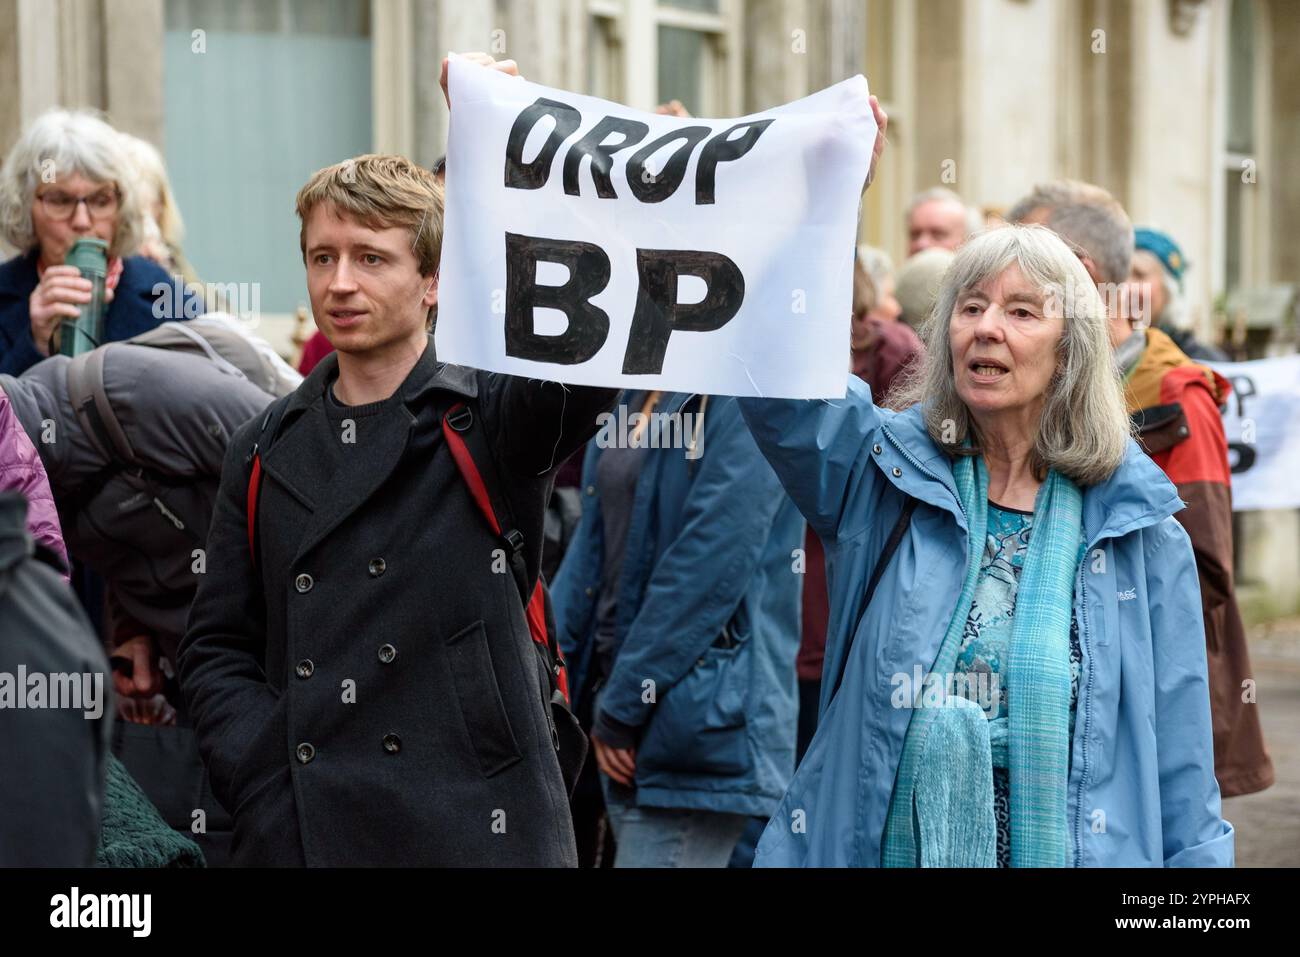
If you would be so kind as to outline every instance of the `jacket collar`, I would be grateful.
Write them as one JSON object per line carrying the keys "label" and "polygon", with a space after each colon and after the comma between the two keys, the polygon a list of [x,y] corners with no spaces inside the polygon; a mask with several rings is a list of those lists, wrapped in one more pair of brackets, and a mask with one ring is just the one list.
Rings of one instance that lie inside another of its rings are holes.
{"label": "jacket collar", "polygon": [[314,427],[299,427],[297,411],[316,407],[324,401],[324,391],[337,374],[337,356],[332,353],[324,358],[290,397],[284,416],[284,425],[262,459],[262,468],[313,513],[306,521],[295,558],[295,564],[359,508],[363,506],[399,464],[416,423],[418,400],[434,390],[444,390],[468,398],[477,398],[476,370],[446,364],[437,360],[431,335],[428,346],[399,389],[401,405],[391,426],[378,430],[368,442],[366,468],[335,472],[331,452],[321,446],[323,431]]}
{"label": "jacket collar", "polygon": [[[433,333],[429,333],[427,347],[400,387],[403,402],[409,407],[417,404],[424,395],[435,390],[449,391],[467,398],[477,398],[478,386],[476,370],[443,362],[437,359]],[[326,388],[338,377],[338,355],[331,350],[314,368],[290,397],[285,408],[285,418],[307,408],[323,396]]]}
{"label": "jacket collar", "polygon": [[38,251],[34,250],[15,257],[0,265],[0,294],[27,297],[34,290],[39,281],[36,267]]}
{"label": "jacket collar", "polygon": [[1090,545],[1104,538],[1118,538],[1134,530],[1156,524],[1185,507],[1174,485],[1133,439],[1129,437],[1121,465],[1106,481],[1085,489],[1083,499],[1083,526]]}
{"label": "jacket collar", "polygon": [[[1119,537],[1137,529],[1155,524],[1184,507],[1174,485],[1130,437],[1121,465],[1105,482],[1083,489],[1083,527],[1089,546],[1102,539]],[[953,512],[964,528],[952,473],[952,460],[934,443],[927,430],[918,405],[896,414],[885,413],[883,431],[905,449],[934,478],[917,474],[916,469],[903,469],[903,475],[895,477],[880,456],[874,456],[886,478],[906,493],[927,503]]]}

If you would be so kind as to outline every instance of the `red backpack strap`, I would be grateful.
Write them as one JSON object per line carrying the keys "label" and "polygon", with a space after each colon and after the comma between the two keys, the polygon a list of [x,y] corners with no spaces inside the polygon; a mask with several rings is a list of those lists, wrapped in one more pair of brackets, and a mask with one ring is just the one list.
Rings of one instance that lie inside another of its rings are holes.
{"label": "red backpack strap", "polygon": [[257,561],[256,536],[256,518],[260,491],[261,475],[261,465],[259,448],[256,443],[251,451],[252,465],[247,488],[246,505],[248,545],[251,559],[255,568]]}
{"label": "red backpack strap", "polygon": [[[256,526],[262,476],[261,456],[264,444],[269,445],[278,432],[284,402],[276,402],[268,409],[263,419],[258,439],[254,444],[245,459],[245,464],[250,466],[246,495],[246,521],[249,552],[252,565],[256,569],[258,557]],[[267,431],[271,427],[269,435]]]}
{"label": "red backpack strap", "polygon": [[[466,440],[473,424],[473,411],[463,403],[455,403],[444,416],[442,424],[444,437],[459,471],[480,511],[493,531],[506,547],[522,600],[527,584],[527,571],[523,553],[523,536],[509,521],[510,516],[508,504],[494,493],[498,487],[492,464],[485,449],[479,456],[483,463],[481,470]],[[525,615],[532,640],[546,650],[555,684],[567,705],[569,699],[568,683],[562,655],[547,626],[545,589],[540,577],[534,583],[525,605]],[[503,529],[501,518],[503,514],[512,527]],[[485,469],[492,477],[491,485],[485,476]]]}

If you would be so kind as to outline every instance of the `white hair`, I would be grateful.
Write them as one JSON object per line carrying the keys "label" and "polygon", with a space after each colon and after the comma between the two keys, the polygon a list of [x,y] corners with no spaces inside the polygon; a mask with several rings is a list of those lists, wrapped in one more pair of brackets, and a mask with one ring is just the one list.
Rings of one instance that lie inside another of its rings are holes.
{"label": "white hair", "polygon": [[1049,385],[1036,433],[1033,460],[1036,471],[1054,469],[1083,486],[1104,481],[1121,465],[1132,429],[1125,405],[1121,380],[1109,343],[1107,309],[1080,260],[1054,232],[1042,226],[1003,225],[983,231],[962,245],[944,276],[934,309],[921,330],[927,348],[923,358],[911,367],[887,399],[896,410],[921,402],[928,431],[937,445],[952,454],[962,454],[961,446],[968,436],[975,452],[981,447],[977,427],[957,391],[950,342],[950,321],[960,296],[1015,264],[1045,298],[1064,305],[1065,328],[1058,346],[1058,367]]}
{"label": "white hair", "polygon": [[131,254],[139,245],[143,223],[136,175],[122,146],[118,132],[95,113],[85,110],[52,109],[39,116],[25,131],[6,157],[0,171],[0,236],[21,252],[28,252],[39,245],[31,213],[39,183],[78,174],[92,181],[114,184],[119,194],[116,228],[108,249],[111,255],[122,256]]}

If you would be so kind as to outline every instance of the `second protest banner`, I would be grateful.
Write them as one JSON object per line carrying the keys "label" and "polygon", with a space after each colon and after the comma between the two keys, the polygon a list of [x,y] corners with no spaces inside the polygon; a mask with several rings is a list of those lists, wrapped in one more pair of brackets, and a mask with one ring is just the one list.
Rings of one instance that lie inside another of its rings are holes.
{"label": "second protest banner", "polygon": [[859,206],[876,130],[864,77],[858,76],[794,103],[735,120],[686,119],[646,113],[598,99],[551,89],[453,57],[449,66],[450,115],[446,207],[436,339],[440,359],[484,369],[569,383],[790,398],[843,397],[846,388],[853,263]]}

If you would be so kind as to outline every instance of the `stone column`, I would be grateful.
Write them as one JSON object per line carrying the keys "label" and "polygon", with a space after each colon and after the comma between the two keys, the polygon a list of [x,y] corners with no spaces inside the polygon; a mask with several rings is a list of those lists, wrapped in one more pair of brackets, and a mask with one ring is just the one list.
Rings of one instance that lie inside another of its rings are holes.
{"label": "stone column", "polygon": [[103,0],[102,73],[101,102],[115,128],[149,141],[162,150],[164,143],[164,0]]}

